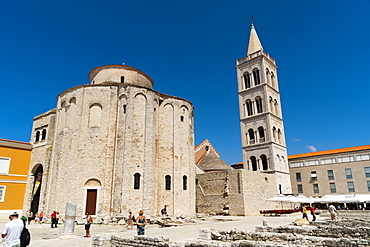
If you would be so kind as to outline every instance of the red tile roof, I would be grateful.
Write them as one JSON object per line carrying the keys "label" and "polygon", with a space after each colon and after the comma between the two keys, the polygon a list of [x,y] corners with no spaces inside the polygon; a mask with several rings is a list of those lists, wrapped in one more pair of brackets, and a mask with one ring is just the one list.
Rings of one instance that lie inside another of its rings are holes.
{"label": "red tile roof", "polygon": [[290,155],[289,154],[288,159],[292,159],[299,158],[309,157],[323,155],[333,154],[349,152],[356,151],[367,150],[369,149],[370,151],[370,145],[366,145],[362,146],[352,147],[337,149],[329,150],[313,152],[300,154]]}

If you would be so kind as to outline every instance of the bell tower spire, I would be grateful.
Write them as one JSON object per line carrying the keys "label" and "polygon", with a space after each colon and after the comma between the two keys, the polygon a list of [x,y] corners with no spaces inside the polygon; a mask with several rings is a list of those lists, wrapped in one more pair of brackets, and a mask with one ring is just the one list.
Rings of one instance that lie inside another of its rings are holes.
{"label": "bell tower spire", "polygon": [[237,60],[237,70],[239,103],[242,146],[243,166],[248,178],[246,182],[247,187],[254,189],[245,197],[245,203],[250,206],[250,214],[254,214],[258,212],[258,208],[268,208],[275,207],[265,200],[280,194],[291,194],[291,188],[283,122],[279,88],[278,89],[277,71],[277,67],[274,59],[264,51],[252,21],[247,54],[245,57]]}
{"label": "bell tower spire", "polygon": [[249,39],[248,47],[246,55],[249,55],[258,51],[263,50],[263,48],[253,23],[253,18],[255,17],[252,17],[251,20],[251,27]]}

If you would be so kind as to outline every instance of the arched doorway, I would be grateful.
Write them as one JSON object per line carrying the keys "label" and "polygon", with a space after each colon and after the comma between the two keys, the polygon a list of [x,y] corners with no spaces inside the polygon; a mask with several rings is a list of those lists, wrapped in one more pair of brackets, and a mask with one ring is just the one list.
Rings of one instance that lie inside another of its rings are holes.
{"label": "arched doorway", "polygon": [[34,179],[32,193],[32,199],[31,203],[30,210],[34,213],[38,212],[39,208],[40,195],[41,189],[42,179],[43,171],[43,167],[40,163],[39,165],[35,167],[36,169],[34,173],[33,171]]}
{"label": "arched doorway", "polygon": [[100,187],[101,189],[101,184],[99,180],[97,179],[90,179],[85,183],[84,187],[85,191],[85,212],[83,213],[89,212],[90,215],[96,215],[97,213],[97,204],[99,195]]}

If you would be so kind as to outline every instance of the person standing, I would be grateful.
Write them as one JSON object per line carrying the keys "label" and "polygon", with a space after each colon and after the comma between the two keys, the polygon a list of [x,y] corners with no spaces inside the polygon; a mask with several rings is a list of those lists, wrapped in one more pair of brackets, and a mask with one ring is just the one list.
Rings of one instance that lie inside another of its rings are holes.
{"label": "person standing", "polygon": [[88,214],[90,213],[88,212],[86,212],[86,214],[85,221],[86,219],[85,225],[85,229],[86,233],[84,237],[85,237],[89,238],[90,236],[90,229],[91,225],[93,222],[92,216]]}
{"label": "person standing", "polygon": [[59,212],[56,212],[56,222],[55,227],[59,226],[58,225],[59,219],[60,217]]}
{"label": "person standing", "polygon": [[23,220],[19,219],[18,218],[19,215],[15,212],[9,216],[10,221],[6,223],[2,233],[2,238],[6,238],[6,241],[4,247],[20,247],[20,237],[24,227],[25,227],[25,222],[24,224]]}
{"label": "person standing", "polygon": [[337,219],[337,217],[338,213],[334,205],[331,204],[328,209],[329,212],[331,217],[331,220],[336,221]]}
{"label": "person standing", "polygon": [[135,220],[134,215],[133,217],[132,212],[129,212],[127,223],[127,225],[126,229],[128,229],[130,226],[130,230],[134,229],[133,228],[133,223]]}
{"label": "person standing", "polygon": [[42,210],[41,213],[39,215],[39,224],[44,223],[42,222],[43,220],[44,214]]}
{"label": "person standing", "polygon": [[164,218],[168,216],[167,211],[167,205],[164,205],[164,207],[161,211],[162,217]]}
{"label": "person standing", "polygon": [[56,228],[56,211],[53,211],[52,215],[51,213],[51,219],[52,223],[51,224],[51,228],[54,228],[54,225]]}
{"label": "person standing", "polygon": [[27,219],[28,223],[28,225],[29,225],[33,218],[33,216],[34,216],[32,211],[30,209],[29,212],[27,214],[28,221]]}
{"label": "person standing", "polygon": [[137,234],[140,235],[144,235],[145,233],[145,229],[146,221],[145,216],[142,215],[144,214],[143,210],[140,210],[139,213],[139,215],[136,220],[137,228]]}
{"label": "person standing", "polygon": [[302,207],[302,211],[303,215],[302,218],[305,219],[309,220],[307,214],[307,210],[306,206],[304,206]]}
{"label": "person standing", "polygon": [[313,217],[312,221],[316,221],[316,212],[314,207],[310,206],[310,209],[309,207],[312,217]]}

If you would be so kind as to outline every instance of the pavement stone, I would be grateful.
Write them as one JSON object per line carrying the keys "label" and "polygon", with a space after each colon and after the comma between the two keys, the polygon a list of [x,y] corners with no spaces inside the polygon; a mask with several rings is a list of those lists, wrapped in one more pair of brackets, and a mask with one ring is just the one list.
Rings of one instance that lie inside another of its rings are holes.
{"label": "pavement stone", "polygon": [[[276,226],[287,225],[302,217],[301,214],[291,214],[293,215],[273,216],[268,217],[260,216],[214,216],[196,220],[196,223],[186,223],[175,226],[162,228],[158,225],[155,224],[146,226],[145,235],[150,236],[160,236],[168,238],[172,242],[182,242],[194,240],[197,240],[199,235],[199,229],[204,228],[214,228],[220,230],[232,230],[236,228],[241,230],[250,231],[254,231],[256,226],[262,226],[265,218],[268,222],[269,226],[275,227]],[[80,247],[91,246],[92,242],[91,238],[84,238],[84,225],[75,225],[75,232],[76,238],[68,239],[59,239],[63,232],[63,225],[61,224],[56,228],[51,228],[49,224],[39,224],[31,223],[28,227],[31,234],[31,242],[30,247],[63,247],[67,246]],[[91,235],[110,233],[118,233],[124,236],[133,236],[137,235],[135,226],[133,230],[126,230],[124,225],[109,225],[93,224],[91,227]],[[0,230],[2,231],[6,222],[0,222]],[[0,245],[0,246],[4,246],[4,240]],[[321,220],[319,216],[317,220]]]}

